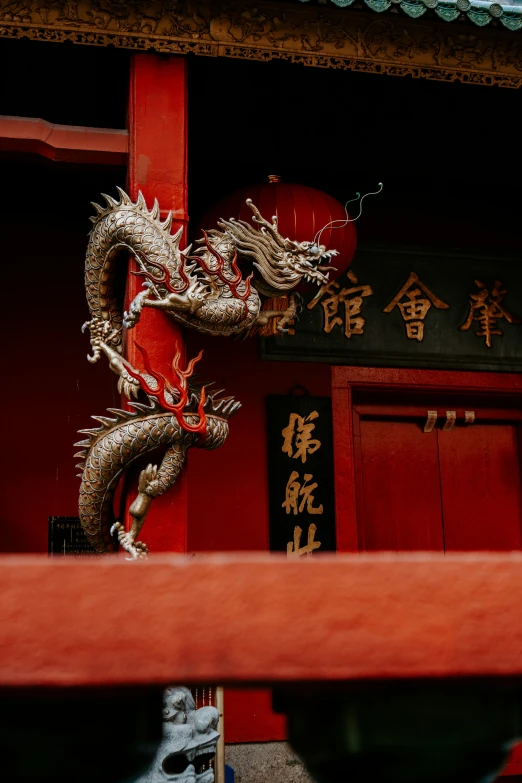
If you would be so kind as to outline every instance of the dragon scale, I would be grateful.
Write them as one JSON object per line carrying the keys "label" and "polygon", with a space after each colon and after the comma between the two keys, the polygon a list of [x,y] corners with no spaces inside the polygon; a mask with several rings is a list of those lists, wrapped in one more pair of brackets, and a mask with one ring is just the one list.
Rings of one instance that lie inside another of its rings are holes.
{"label": "dragon scale", "polygon": [[[173,414],[163,410],[154,402],[149,406],[133,402],[134,412],[112,409],[108,409],[116,418],[94,417],[101,422],[101,427],[80,431],[89,437],[74,445],[84,447],[76,456],[86,460],[76,466],[82,468],[79,505],[79,513],[82,526],[94,550],[100,554],[114,549],[110,531],[115,520],[112,507],[115,489],[125,469],[137,458],[162,446],[168,447],[156,475],[158,486],[154,496],[162,495],[175,483],[184,466],[187,449],[193,445],[212,450],[222,445],[228,435],[228,420],[214,415],[206,415],[206,435],[198,443],[198,436],[183,429]],[[186,418],[189,424],[194,424],[197,416],[188,414]]]}
{"label": "dragon scale", "polygon": [[[189,262],[179,247],[181,231],[174,235],[170,234],[172,219],[171,215],[162,223],[159,218],[159,207],[156,201],[152,210],[148,211],[142,198],[135,204],[123,193],[121,205],[107,197],[112,202],[106,210],[97,207],[100,211],[91,231],[86,255],[85,282],[87,300],[92,317],[109,322],[114,334],[110,342],[115,347],[121,346],[122,337],[122,315],[121,308],[113,292],[116,258],[121,251],[130,252],[142,270],[154,277],[158,270],[153,264],[162,264],[169,272],[171,285],[182,293],[185,282],[179,270],[188,267],[187,277],[193,281],[204,280],[207,286],[211,286],[211,296],[204,298],[196,313],[169,311],[169,315],[182,324],[201,332],[227,336],[250,329],[257,317],[261,308],[260,296],[253,287],[244,300],[238,297],[216,276],[208,276],[199,266],[197,279],[194,274],[196,262]],[[170,291],[160,282],[153,282],[150,289],[161,299],[165,299]],[[244,297],[248,290],[245,281],[241,280],[237,286],[237,292]],[[214,272],[217,261],[207,252],[206,265]],[[225,266],[224,277],[233,280],[235,275]]]}

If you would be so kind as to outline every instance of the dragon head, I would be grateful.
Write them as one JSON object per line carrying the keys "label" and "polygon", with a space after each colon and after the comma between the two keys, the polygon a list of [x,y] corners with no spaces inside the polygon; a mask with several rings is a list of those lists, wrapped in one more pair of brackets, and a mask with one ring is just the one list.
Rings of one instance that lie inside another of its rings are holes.
{"label": "dragon head", "polygon": [[253,220],[259,227],[258,229],[241,220],[220,221],[219,226],[224,229],[226,240],[232,244],[240,256],[252,258],[255,271],[254,283],[257,289],[266,296],[277,296],[292,290],[303,280],[315,283],[320,286],[328,284],[328,275],[330,271],[335,271],[335,267],[330,266],[331,259],[339,253],[335,250],[327,250],[324,245],[318,245],[312,241],[297,242],[283,237],[278,230],[277,217],[273,217],[271,223],[264,218],[251,200],[247,199],[247,203],[254,214]]}

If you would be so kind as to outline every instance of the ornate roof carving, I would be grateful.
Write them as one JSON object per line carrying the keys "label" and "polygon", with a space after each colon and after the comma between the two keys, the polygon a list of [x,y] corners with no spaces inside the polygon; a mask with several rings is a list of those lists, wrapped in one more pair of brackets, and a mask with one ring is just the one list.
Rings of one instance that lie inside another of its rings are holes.
{"label": "ornate roof carving", "polygon": [[[451,25],[427,16],[414,20],[389,14],[378,15],[353,10],[348,13],[334,6],[247,0],[203,0],[197,3],[192,0],[0,0],[0,35],[5,37],[117,46],[134,50],[227,57],[265,61],[281,59],[316,67],[327,67],[449,81],[517,87],[522,86],[522,40],[499,26],[479,29],[464,25]],[[385,0],[366,0],[370,2],[389,2]]]}
{"label": "ornate roof carving", "polygon": [[[497,20],[509,30],[514,32],[522,27],[522,0],[511,0],[511,2],[490,2],[490,0],[364,0],[367,7],[376,12],[381,13],[395,7],[401,8],[403,12],[414,19],[421,17],[430,9],[441,19],[448,22],[466,18],[481,27],[489,24],[493,19]],[[352,6],[357,0],[331,0],[337,7],[344,8]],[[309,0],[301,0],[301,2],[309,2]]]}

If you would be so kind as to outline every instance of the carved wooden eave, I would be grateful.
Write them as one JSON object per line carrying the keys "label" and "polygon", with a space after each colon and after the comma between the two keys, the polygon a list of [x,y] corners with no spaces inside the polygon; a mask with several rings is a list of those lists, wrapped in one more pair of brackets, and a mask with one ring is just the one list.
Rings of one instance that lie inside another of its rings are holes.
{"label": "carved wooden eave", "polygon": [[250,0],[224,2],[177,0],[0,0],[0,36],[52,41],[70,41],[81,44],[108,45],[142,51],[229,57],[261,61],[281,59],[316,67],[328,67],[376,73],[517,88],[522,84],[522,40],[519,35],[501,28],[478,28],[457,23],[450,25],[432,18],[408,19],[403,15],[382,15],[321,5],[305,5],[264,0],[257,2]]}

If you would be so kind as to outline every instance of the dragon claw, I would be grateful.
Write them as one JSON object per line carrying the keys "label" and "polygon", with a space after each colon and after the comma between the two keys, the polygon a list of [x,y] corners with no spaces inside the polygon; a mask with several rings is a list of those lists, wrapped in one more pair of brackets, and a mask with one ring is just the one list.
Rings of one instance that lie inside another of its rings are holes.
{"label": "dragon claw", "polygon": [[101,356],[102,350],[105,351],[113,340],[118,337],[118,329],[112,327],[110,320],[103,319],[97,316],[93,316],[92,320],[84,322],[81,328],[82,333],[89,329],[91,346],[93,351],[92,356],[87,354],[87,358],[90,363],[96,363]]}
{"label": "dragon claw", "polygon": [[123,325],[128,329],[132,329],[139,322],[144,304],[149,295],[149,286],[152,284],[145,281],[143,290],[139,292],[130,304],[129,311],[125,311],[123,315]]}
{"label": "dragon claw", "polygon": [[151,497],[156,497],[160,490],[160,486],[157,478],[158,466],[150,464],[140,473],[139,482],[139,492]]}
{"label": "dragon claw", "polygon": [[149,551],[147,545],[143,541],[138,541],[135,545],[135,551],[136,553],[134,559],[148,559],[148,555]]}
{"label": "dragon claw", "polygon": [[117,534],[119,543],[122,548],[132,556],[126,560],[147,559],[148,557],[148,547],[143,541],[134,541],[129,532],[126,532],[123,526],[119,521],[113,524],[110,530],[111,535]]}
{"label": "dragon claw", "polygon": [[293,333],[292,329],[286,327],[291,327],[298,318],[298,313],[302,312],[302,299],[299,294],[294,293],[290,297],[289,306],[283,313],[283,317],[278,322],[276,327],[278,332],[283,334],[288,333]]}
{"label": "dragon claw", "polygon": [[110,536],[113,537],[115,533],[116,532],[120,529],[122,528],[121,522],[117,521],[111,526],[110,531]]}
{"label": "dragon claw", "polygon": [[138,381],[129,374],[125,368],[119,373],[118,386],[118,391],[126,396],[129,400],[133,397],[137,399],[141,387]]}

